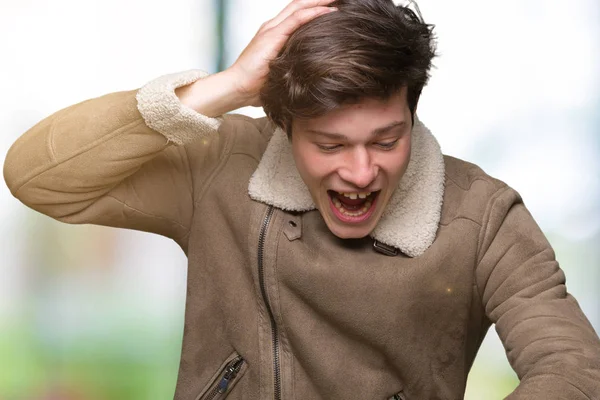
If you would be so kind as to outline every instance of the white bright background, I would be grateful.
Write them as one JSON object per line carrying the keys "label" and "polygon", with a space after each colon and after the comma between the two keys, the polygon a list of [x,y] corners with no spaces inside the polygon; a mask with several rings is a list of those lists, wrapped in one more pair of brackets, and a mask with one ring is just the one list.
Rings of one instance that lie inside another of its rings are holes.
{"label": "white bright background", "polygon": [[[419,105],[419,116],[438,138],[445,153],[473,162],[517,189],[548,236],[567,275],[567,284],[596,328],[600,330],[600,307],[597,292],[600,285],[600,164],[600,55],[600,4],[594,0],[551,1],[545,0],[506,0],[501,2],[422,0],[418,3],[427,22],[436,24],[440,56]],[[67,367],[69,354],[78,351],[82,343],[91,343],[107,352],[128,353],[143,366],[155,357],[165,361],[166,384],[129,399],[169,398],[174,384],[185,295],[185,257],[173,242],[155,235],[97,227],[63,225],[23,207],[2,184],[0,190],[0,358],[0,387],[0,398],[17,399],[49,398],[50,393],[78,392],[80,397],[59,396],[63,398],[100,398],[71,382],[74,375]],[[97,0],[23,0],[16,2],[0,2],[0,53],[2,57],[0,93],[0,161],[16,138],[45,116],[68,105],[109,92],[137,88],[158,75],[194,68],[215,72],[215,1]],[[466,399],[503,398],[517,384],[493,328],[483,345],[470,378]],[[226,39],[228,65],[233,61],[263,21],[273,16],[288,2],[277,0],[232,0],[226,20],[228,31]],[[260,109],[243,109],[249,115],[262,116]],[[138,385],[155,388],[152,378]]]}

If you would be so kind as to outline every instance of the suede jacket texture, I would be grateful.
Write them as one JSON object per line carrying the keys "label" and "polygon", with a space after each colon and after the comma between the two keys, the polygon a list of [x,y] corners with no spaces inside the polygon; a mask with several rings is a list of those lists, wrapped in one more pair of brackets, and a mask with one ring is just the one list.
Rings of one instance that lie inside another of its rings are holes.
{"label": "suede jacket texture", "polygon": [[419,120],[414,126],[411,162],[371,238],[340,240],[329,231],[296,170],[286,135],[267,120],[230,114],[211,119],[181,105],[173,90],[205,76],[198,70],[160,77],[138,90],[113,93],[66,108],[39,122],[15,142],[5,160],[4,177],[13,195],[33,209],[66,223],[89,223],[158,233],[176,241],[188,256],[188,281],[183,344],[175,400],[334,399],[462,399],[468,373],[488,328],[494,324],[521,383],[508,399],[600,399],[600,340],[574,298],[566,290],[564,273],[559,267],[552,248],[515,191],[472,164],[442,154],[435,138]]}

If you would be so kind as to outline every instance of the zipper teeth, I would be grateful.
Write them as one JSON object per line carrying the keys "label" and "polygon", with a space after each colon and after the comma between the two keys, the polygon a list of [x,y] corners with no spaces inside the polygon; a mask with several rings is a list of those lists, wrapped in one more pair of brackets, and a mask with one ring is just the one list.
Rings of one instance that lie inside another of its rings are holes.
{"label": "zipper teeth", "polygon": [[234,370],[237,374],[241,368],[241,367],[244,362],[243,357],[241,356],[237,356],[239,357],[234,358],[228,365],[227,369],[234,367]]}
{"label": "zipper teeth", "polygon": [[215,398],[219,393],[218,394],[219,385],[220,381],[227,372],[227,370],[238,362],[242,361],[239,368],[241,368],[241,364],[243,363],[243,359],[240,355],[226,364],[225,368],[222,370],[226,373],[221,376],[220,376],[216,383],[216,384],[207,395],[205,399],[206,400],[211,400]]}
{"label": "zipper teeth", "polygon": [[258,267],[260,286],[261,292],[270,318],[271,326],[273,349],[274,379],[274,394],[275,400],[281,400],[281,380],[280,365],[279,342],[277,328],[275,318],[268,299],[265,286],[264,269],[263,261],[264,257],[264,247],[267,229],[273,214],[274,208],[270,206],[262,225],[259,238],[258,255]]}
{"label": "zipper teeth", "polygon": [[218,393],[218,383],[217,381],[217,385],[213,387],[211,391],[208,394],[206,398],[206,400],[211,400],[215,398]]}

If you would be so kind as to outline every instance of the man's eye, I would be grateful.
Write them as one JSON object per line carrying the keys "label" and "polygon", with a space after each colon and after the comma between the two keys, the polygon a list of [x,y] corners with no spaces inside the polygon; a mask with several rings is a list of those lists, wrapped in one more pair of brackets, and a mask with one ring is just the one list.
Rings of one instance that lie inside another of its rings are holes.
{"label": "man's eye", "polygon": [[340,148],[342,146],[338,144],[333,145],[329,145],[317,144],[317,147],[322,150],[325,151],[334,151]]}
{"label": "man's eye", "polygon": [[394,139],[396,140],[385,142],[376,142],[375,145],[383,149],[392,149],[397,144],[399,139]]}

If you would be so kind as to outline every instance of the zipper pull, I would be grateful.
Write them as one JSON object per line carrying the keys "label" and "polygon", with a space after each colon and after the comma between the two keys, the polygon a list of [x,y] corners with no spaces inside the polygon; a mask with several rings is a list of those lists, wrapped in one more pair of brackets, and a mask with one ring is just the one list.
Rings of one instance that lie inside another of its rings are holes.
{"label": "zipper pull", "polygon": [[234,359],[227,368],[224,375],[220,381],[218,385],[217,391],[221,394],[226,392],[229,386],[231,380],[234,379],[240,370],[245,359],[239,357]]}

